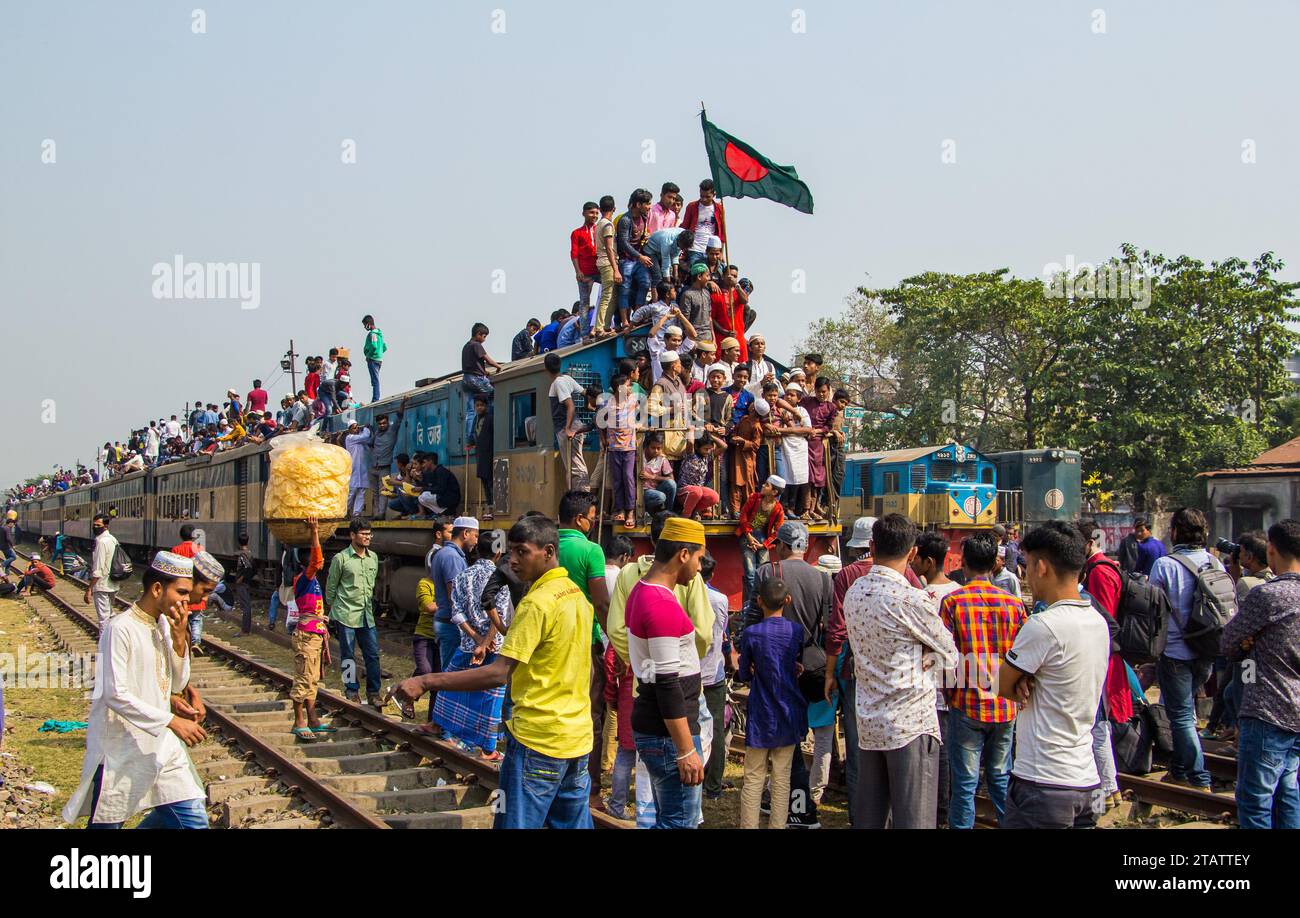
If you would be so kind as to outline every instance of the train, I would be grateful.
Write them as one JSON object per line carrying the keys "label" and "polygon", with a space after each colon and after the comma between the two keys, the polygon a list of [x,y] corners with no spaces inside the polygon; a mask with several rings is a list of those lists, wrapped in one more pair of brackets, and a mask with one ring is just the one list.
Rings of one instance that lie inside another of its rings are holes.
{"label": "train", "polygon": [[[1064,449],[984,455],[968,446],[953,443],[904,450],[848,454],[837,520],[809,523],[809,559],[838,550],[840,538],[858,516],[903,512],[924,528],[943,530],[955,541],[964,533],[1000,521],[1026,525],[1044,518],[1064,518],[1079,512],[1080,454]],[[202,530],[206,549],[225,561],[235,557],[243,534],[265,584],[272,587],[281,547],[262,518],[263,495],[269,476],[269,444],[253,444],[195,457],[18,504],[19,528],[30,537],[63,535],[88,550],[93,515],[101,511],[114,514],[113,533],[137,559],[180,542],[179,527],[190,522]],[[418,381],[415,387],[328,419],[334,431],[354,420],[364,426],[407,403],[394,453],[432,452],[459,479],[464,511],[481,518],[489,509],[494,519],[483,528],[505,530],[531,509],[552,515],[565,488],[547,399],[551,381],[540,355],[507,364],[492,379],[494,390],[493,496],[489,504],[476,474],[475,455],[466,445],[464,419],[475,395],[458,373]],[[433,540],[431,519],[373,520],[372,546],[382,559],[376,599],[399,622],[416,614],[416,591]],[[557,350],[562,370],[582,385],[607,383],[622,358],[634,358],[648,349],[645,330]],[[734,520],[705,520],[709,549],[718,563],[712,586],[727,595],[734,610],[741,606],[742,572]],[[630,528],[602,520],[601,535],[627,535],[639,553],[650,550],[648,527],[639,513],[640,524]],[[598,459],[599,441],[594,429],[583,438],[589,469]],[[576,395],[578,421],[592,425],[595,408]],[[1023,508],[1036,514],[1011,520],[1005,513]],[[327,555],[343,546],[341,534],[325,547]]]}

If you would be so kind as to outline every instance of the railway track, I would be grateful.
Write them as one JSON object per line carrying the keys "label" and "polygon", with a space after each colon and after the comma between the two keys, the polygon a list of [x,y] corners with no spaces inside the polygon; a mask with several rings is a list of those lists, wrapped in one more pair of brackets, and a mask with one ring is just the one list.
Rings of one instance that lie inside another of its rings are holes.
{"label": "railway track", "polygon": [[[208,739],[189,751],[205,783],[211,821],[226,827],[279,828],[489,828],[495,815],[498,767],[445,742],[418,734],[412,726],[321,688],[317,703],[323,721],[338,732],[319,735],[317,743],[297,743],[292,735],[291,674],[206,634],[203,642],[210,655],[191,660],[191,683],[198,689],[207,708]],[[68,652],[95,653],[98,623],[80,607],[85,582],[60,574],[52,591],[32,595],[29,600]],[[626,828],[625,824],[595,810],[592,818],[597,828]]]}

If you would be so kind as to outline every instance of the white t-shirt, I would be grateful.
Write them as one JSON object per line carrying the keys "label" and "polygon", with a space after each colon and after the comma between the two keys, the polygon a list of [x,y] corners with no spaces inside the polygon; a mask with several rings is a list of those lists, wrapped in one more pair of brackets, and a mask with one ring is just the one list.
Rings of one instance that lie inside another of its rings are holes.
{"label": "white t-shirt", "polygon": [[173,419],[166,422],[163,429],[165,436],[169,439],[175,438],[180,436],[181,428],[179,421]]}
{"label": "white t-shirt", "polygon": [[694,232],[694,239],[692,251],[705,254],[709,237],[717,235],[714,215],[715,205],[706,206],[701,204],[697,208],[697,220]]}
{"label": "white t-shirt", "polygon": [[[923,588],[936,615],[938,615],[943,599],[949,594],[963,585],[950,580],[940,584],[928,584]],[[945,712],[948,708],[943,689],[940,683],[940,673],[937,667],[930,671],[936,683],[936,709]]]}
{"label": "white t-shirt", "polygon": [[[781,437],[781,446],[787,480],[788,484],[799,485],[807,483],[809,479],[808,454],[808,438],[801,435],[787,435]],[[807,411],[801,407],[796,407],[795,411],[800,419],[792,426],[812,427],[811,420]]]}
{"label": "white t-shirt", "polygon": [[1100,783],[1092,748],[1092,727],[1095,721],[1110,654],[1110,636],[1105,620],[1087,601],[1059,601],[1025,620],[1005,661],[1035,679],[1032,696],[1015,721],[1015,757],[1011,774],[1026,780],[1063,787],[1088,788]]}

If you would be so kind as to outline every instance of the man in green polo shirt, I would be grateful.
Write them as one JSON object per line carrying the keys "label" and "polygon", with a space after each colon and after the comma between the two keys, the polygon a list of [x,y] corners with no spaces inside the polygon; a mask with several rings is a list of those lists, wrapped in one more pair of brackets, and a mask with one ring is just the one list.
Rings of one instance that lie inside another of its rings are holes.
{"label": "man in green polo shirt", "polygon": [[603,805],[600,799],[602,768],[602,737],[605,712],[604,692],[605,688],[604,646],[602,631],[609,610],[609,597],[604,553],[598,543],[590,541],[588,534],[595,528],[597,512],[593,493],[583,490],[570,490],[563,495],[559,505],[558,562],[567,572],[569,577],[593,606],[595,611],[591,649],[592,658],[590,692],[594,744],[589,762],[592,806],[601,809]]}
{"label": "man in green polo shirt", "polygon": [[325,593],[330,618],[337,626],[335,630],[340,649],[339,657],[347,700],[359,703],[359,687],[356,676],[355,649],[360,645],[366,668],[367,703],[380,709],[384,705],[380,698],[381,672],[379,645],[373,609],[373,598],[378,568],[378,557],[368,550],[372,534],[370,522],[356,517],[349,524],[350,545],[333,557],[329,570]]}
{"label": "man in green polo shirt", "polygon": [[557,562],[558,535],[555,523],[539,515],[515,522],[508,535],[511,571],[531,587],[518,605],[497,658],[492,663],[450,673],[433,673],[404,680],[393,689],[394,698],[412,702],[428,691],[481,691],[509,683],[513,710],[507,725],[508,740],[498,779],[500,793],[495,828],[592,828],[587,761],[592,745],[588,692],[592,606]]}

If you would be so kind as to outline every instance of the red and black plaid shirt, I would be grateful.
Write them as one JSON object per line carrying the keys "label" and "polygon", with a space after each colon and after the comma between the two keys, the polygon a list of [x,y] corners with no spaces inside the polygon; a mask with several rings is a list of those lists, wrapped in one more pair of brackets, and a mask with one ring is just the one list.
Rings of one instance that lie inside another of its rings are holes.
{"label": "red and black plaid shirt", "polygon": [[1019,629],[1026,619],[1024,606],[1019,599],[993,585],[986,579],[977,579],[948,594],[942,601],[940,615],[945,625],[952,633],[960,658],[956,687],[947,689],[947,698],[951,707],[978,721],[989,723],[1004,723],[1015,719],[1016,707],[1012,701],[998,697],[998,672],[1004,653],[1012,647]]}

